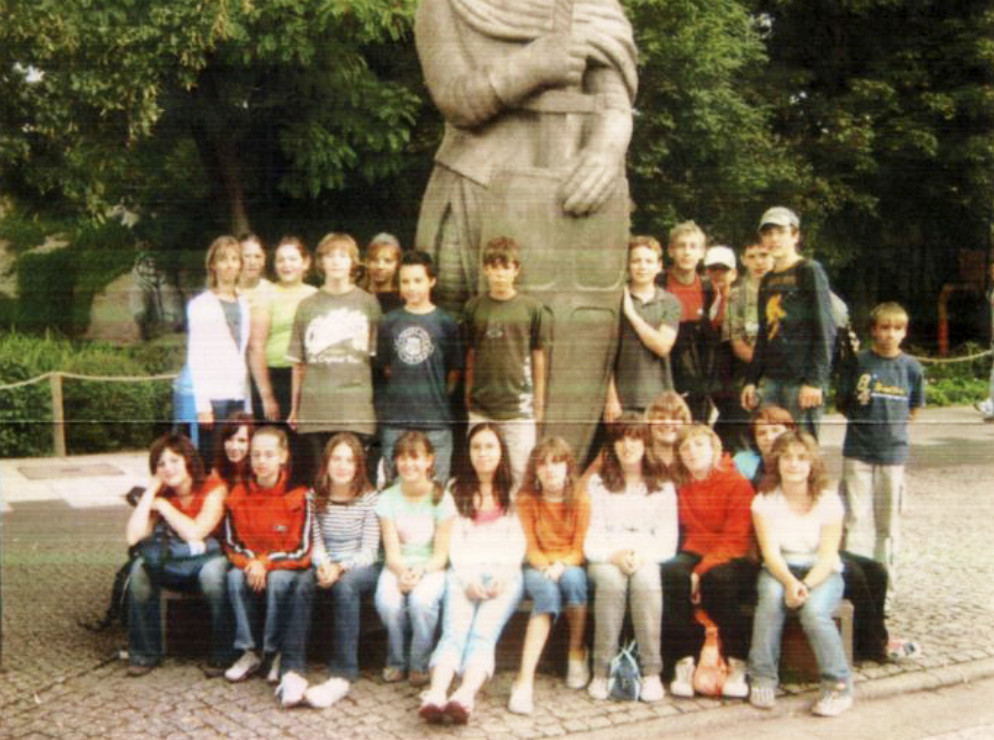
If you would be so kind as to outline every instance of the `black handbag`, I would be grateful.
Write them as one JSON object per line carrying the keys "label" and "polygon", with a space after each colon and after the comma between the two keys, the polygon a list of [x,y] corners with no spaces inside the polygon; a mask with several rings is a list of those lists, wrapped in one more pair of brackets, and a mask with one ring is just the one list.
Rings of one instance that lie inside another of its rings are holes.
{"label": "black handbag", "polygon": [[217,539],[212,537],[205,538],[202,543],[204,548],[195,547],[178,536],[173,529],[160,521],[151,534],[136,544],[135,549],[138,555],[142,558],[145,569],[154,580],[167,582],[188,580],[195,578],[205,563],[221,554],[221,546]]}

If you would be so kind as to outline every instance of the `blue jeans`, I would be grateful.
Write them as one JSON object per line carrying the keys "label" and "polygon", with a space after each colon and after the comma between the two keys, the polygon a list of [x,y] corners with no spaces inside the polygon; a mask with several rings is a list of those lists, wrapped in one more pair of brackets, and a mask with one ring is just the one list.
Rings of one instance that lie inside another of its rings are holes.
{"label": "blue jeans", "polygon": [[[822,683],[833,686],[841,682],[851,687],[851,672],[847,661],[841,636],[831,616],[842,599],[844,584],[842,574],[834,573],[812,590],[808,599],[798,611],[800,621],[816,659]],[[784,586],[763,567],[758,578],[758,601],[754,621],[748,671],[753,685],[777,686],[778,672],[782,632],[787,610],[784,598]],[[795,575],[801,578],[807,569],[792,569]]]}
{"label": "blue jeans", "polygon": [[259,620],[260,607],[264,601],[265,615],[263,634],[263,653],[281,653],[281,674],[291,671],[302,672],[306,669],[306,649],[310,626],[313,594],[315,583],[312,570],[273,570],[268,573],[265,591],[257,593],[249,587],[244,570],[233,567],[228,573],[227,580],[228,591],[235,618],[235,648],[241,651],[255,650],[257,646],[253,631]]}
{"label": "blue jeans", "polygon": [[129,636],[129,656],[131,664],[156,665],[162,660],[160,592],[162,587],[180,591],[201,592],[206,599],[211,616],[211,635],[210,662],[216,665],[228,665],[233,658],[232,654],[231,617],[225,585],[225,577],[228,567],[228,560],[221,554],[205,563],[195,578],[181,581],[173,579],[167,582],[157,583],[148,574],[141,558],[135,559],[130,572],[129,587],[131,597],[128,616]]}
{"label": "blue jeans", "polygon": [[[453,452],[453,437],[451,429],[426,429],[420,430],[427,436],[435,451],[435,479],[444,487],[449,480],[451,468],[451,460]],[[396,476],[393,460],[393,450],[398,439],[409,429],[400,427],[388,426],[383,426],[380,432],[381,438],[382,458],[387,479],[386,484],[391,483]],[[377,471],[371,471],[371,475],[375,475]]]}
{"label": "blue jeans", "polygon": [[[418,672],[427,672],[445,587],[445,573],[441,571],[426,573],[411,592],[404,594],[400,592],[397,574],[385,567],[380,572],[375,595],[375,604],[380,617],[388,632],[388,666]],[[409,661],[405,647],[408,626],[411,632],[411,639]]]}
{"label": "blue jeans", "polygon": [[358,647],[359,643],[361,601],[363,596],[373,592],[376,585],[380,569],[378,565],[369,565],[356,568],[343,573],[335,583],[327,590],[319,588],[318,594],[327,594],[332,602],[333,626],[333,636],[328,668],[329,675],[355,681],[359,675]]}
{"label": "blue jeans", "polygon": [[[522,597],[523,585],[520,570],[506,583],[504,590],[495,598],[472,601],[466,594],[465,585],[452,569],[447,574],[442,636],[433,654],[431,661],[432,667],[445,666],[460,674],[464,673],[468,666],[475,665],[482,666],[489,677],[493,674],[496,644],[504,627],[514,612]],[[490,579],[485,576],[483,582],[486,586]]]}
{"label": "blue jeans", "polygon": [[799,394],[801,383],[764,378],[761,382],[759,388],[760,404],[765,406],[776,405],[788,410],[796,422],[800,430],[809,433],[817,439],[824,404],[815,408],[801,410],[799,403]]}
{"label": "blue jeans", "polygon": [[531,566],[525,566],[524,571],[524,583],[526,592],[533,602],[532,615],[551,614],[555,619],[564,608],[584,606],[588,603],[588,584],[586,571],[581,566],[567,566],[557,583],[553,581]]}

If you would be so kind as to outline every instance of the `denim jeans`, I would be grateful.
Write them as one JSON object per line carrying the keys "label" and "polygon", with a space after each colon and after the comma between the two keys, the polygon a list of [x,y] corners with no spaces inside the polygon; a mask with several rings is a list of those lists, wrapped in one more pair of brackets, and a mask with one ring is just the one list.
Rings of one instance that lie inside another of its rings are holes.
{"label": "denim jeans", "polygon": [[765,406],[774,405],[780,406],[789,412],[797,423],[800,430],[809,433],[817,439],[824,403],[819,407],[801,410],[799,403],[800,382],[789,382],[764,378],[760,384],[759,389],[760,403]]}
{"label": "denim jeans", "polygon": [[360,628],[361,601],[363,596],[374,591],[380,570],[379,565],[368,565],[355,568],[343,573],[330,589],[318,588],[317,593],[320,599],[322,594],[331,599],[333,619],[332,631],[333,635],[331,651],[328,666],[329,675],[355,681],[359,675],[358,647]]}
{"label": "denim jeans", "polygon": [[259,611],[264,602],[265,616],[263,632],[263,653],[281,653],[281,674],[289,671],[302,672],[306,669],[306,649],[310,626],[313,594],[315,583],[312,570],[271,570],[267,575],[266,589],[259,594],[249,587],[244,570],[233,567],[228,573],[227,580],[228,591],[235,618],[235,648],[241,651],[258,649],[253,631],[259,620]]}
{"label": "denim jeans", "polygon": [[[381,619],[388,632],[388,666],[418,672],[427,672],[445,587],[445,572],[441,571],[426,573],[411,592],[404,594],[400,591],[397,575],[385,566],[379,576],[375,596],[375,605]],[[411,632],[409,658],[405,647],[408,628]]]}
{"label": "denim jeans", "polygon": [[167,582],[157,583],[148,575],[141,558],[135,559],[130,572],[129,586],[131,597],[128,616],[129,634],[129,655],[131,664],[156,665],[162,660],[160,592],[162,587],[180,591],[202,592],[206,600],[211,616],[211,636],[210,661],[217,665],[226,665],[233,660],[231,618],[225,584],[228,560],[221,554],[205,563],[196,577],[183,581],[172,579]]}
{"label": "denim jeans", "polygon": [[[467,597],[464,584],[452,570],[447,573],[442,635],[431,660],[432,667],[446,666],[462,675],[468,667],[474,665],[482,666],[489,677],[493,674],[496,644],[504,627],[514,612],[522,597],[523,585],[520,571],[506,583],[503,591],[493,599],[473,600]],[[484,586],[489,580],[484,576]]]}
{"label": "denim jeans", "polygon": [[[435,451],[435,479],[444,487],[448,481],[450,476],[453,449],[453,436],[450,428],[442,429],[428,429],[420,430],[427,436]],[[380,433],[381,437],[382,457],[386,474],[386,485],[391,484],[396,476],[393,460],[393,450],[397,440],[409,429],[400,427],[388,426],[382,426]]]}
{"label": "denim jeans", "polygon": [[638,645],[638,651],[642,675],[658,675],[663,668],[660,649],[663,601],[660,568],[656,562],[648,562],[631,575],[626,575],[613,563],[591,563],[588,568],[595,595],[594,604],[594,638],[592,672],[595,677],[606,678],[609,674],[611,661],[617,652],[627,606],[631,616],[633,628]]}
{"label": "denim jeans", "polygon": [[526,566],[524,570],[524,582],[526,592],[533,603],[532,615],[550,614],[556,619],[565,606],[567,608],[588,605],[588,583],[586,571],[580,566],[568,566],[556,583],[531,566]]}
{"label": "denim jeans", "polygon": [[[808,599],[798,611],[800,621],[816,659],[822,684],[833,686],[841,682],[851,687],[851,675],[841,636],[831,616],[841,601],[844,588],[842,574],[834,573],[812,590]],[[784,586],[763,567],[758,578],[758,602],[754,620],[752,642],[749,658],[749,676],[754,685],[776,686],[778,682],[778,671],[782,633],[787,610],[784,598]],[[795,575],[801,577],[809,570],[791,568]]]}

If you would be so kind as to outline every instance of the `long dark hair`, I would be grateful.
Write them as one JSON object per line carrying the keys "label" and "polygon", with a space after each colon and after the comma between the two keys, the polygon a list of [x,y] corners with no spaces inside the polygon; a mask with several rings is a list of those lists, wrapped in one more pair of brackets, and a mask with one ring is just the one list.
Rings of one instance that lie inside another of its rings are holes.
{"label": "long dark hair", "polygon": [[465,453],[452,484],[452,490],[456,506],[460,516],[467,518],[474,518],[476,514],[475,494],[480,490],[480,481],[478,475],[471,462],[470,451],[474,438],[483,432],[490,431],[496,436],[500,450],[500,459],[492,481],[493,494],[504,512],[510,511],[511,503],[511,490],[513,486],[513,476],[511,470],[507,445],[497,425],[491,422],[483,422],[472,427],[467,440]]}
{"label": "long dark hair", "polygon": [[653,462],[649,455],[649,450],[651,443],[648,426],[642,414],[630,411],[623,413],[619,419],[607,426],[608,439],[604,446],[604,460],[600,475],[606,489],[613,493],[622,493],[625,489],[625,479],[615,448],[616,443],[625,438],[633,438],[643,441],[644,451],[641,466],[643,480],[650,494],[657,492],[661,487],[664,476],[658,464]]}
{"label": "long dark hair", "polygon": [[[165,451],[168,450],[184,458],[186,470],[192,481],[191,491],[199,490],[203,486],[205,478],[202,461],[200,456],[192,442],[187,436],[177,433],[168,433],[156,439],[150,447],[149,462],[150,474],[155,475],[159,461]],[[167,488],[164,492],[172,490]]]}
{"label": "long dark hair", "polygon": [[[417,430],[410,430],[403,433],[395,443],[393,451],[393,459],[394,463],[402,457],[416,457],[421,455],[435,457],[434,447],[427,435]],[[441,502],[445,490],[434,478],[434,464],[429,472],[430,480],[433,485],[432,496],[432,504],[436,506]]]}
{"label": "long dark hair", "polygon": [[236,434],[243,425],[247,428],[249,435],[249,450],[254,429],[254,419],[250,413],[243,411],[232,412],[221,424],[217,425],[215,433],[213,470],[225,481],[230,492],[238,484],[247,481],[251,475],[250,462],[250,452],[247,453],[240,463],[234,463],[228,459],[224,444]]}
{"label": "long dark hair", "polygon": [[374,489],[368,478],[366,467],[366,457],[361,442],[354,434],[345,432],[334,435],[329,441],[324,448],[319,468],[316,474],[313,486],[317,502],[322,508],[327,505],[331,493],[332,483],[328,470],[329,464],[335,449],[341,445],[345,445],[351,450],[355,464],[355,474],[349,487],[352,497],[349,503],[353,503],[366,493]]}

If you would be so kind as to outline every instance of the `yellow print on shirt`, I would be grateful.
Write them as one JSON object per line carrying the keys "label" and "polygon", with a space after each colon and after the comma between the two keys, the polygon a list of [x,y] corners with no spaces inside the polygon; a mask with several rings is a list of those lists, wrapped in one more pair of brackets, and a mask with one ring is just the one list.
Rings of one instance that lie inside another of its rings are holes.
{"label": "yellow print on shirt", "polygon": [[766,308],[767,340],[773,340],[779,332],[781,320],[787,316],[786,312],[782,307],[783,294],[776,294],[767,301]]}

